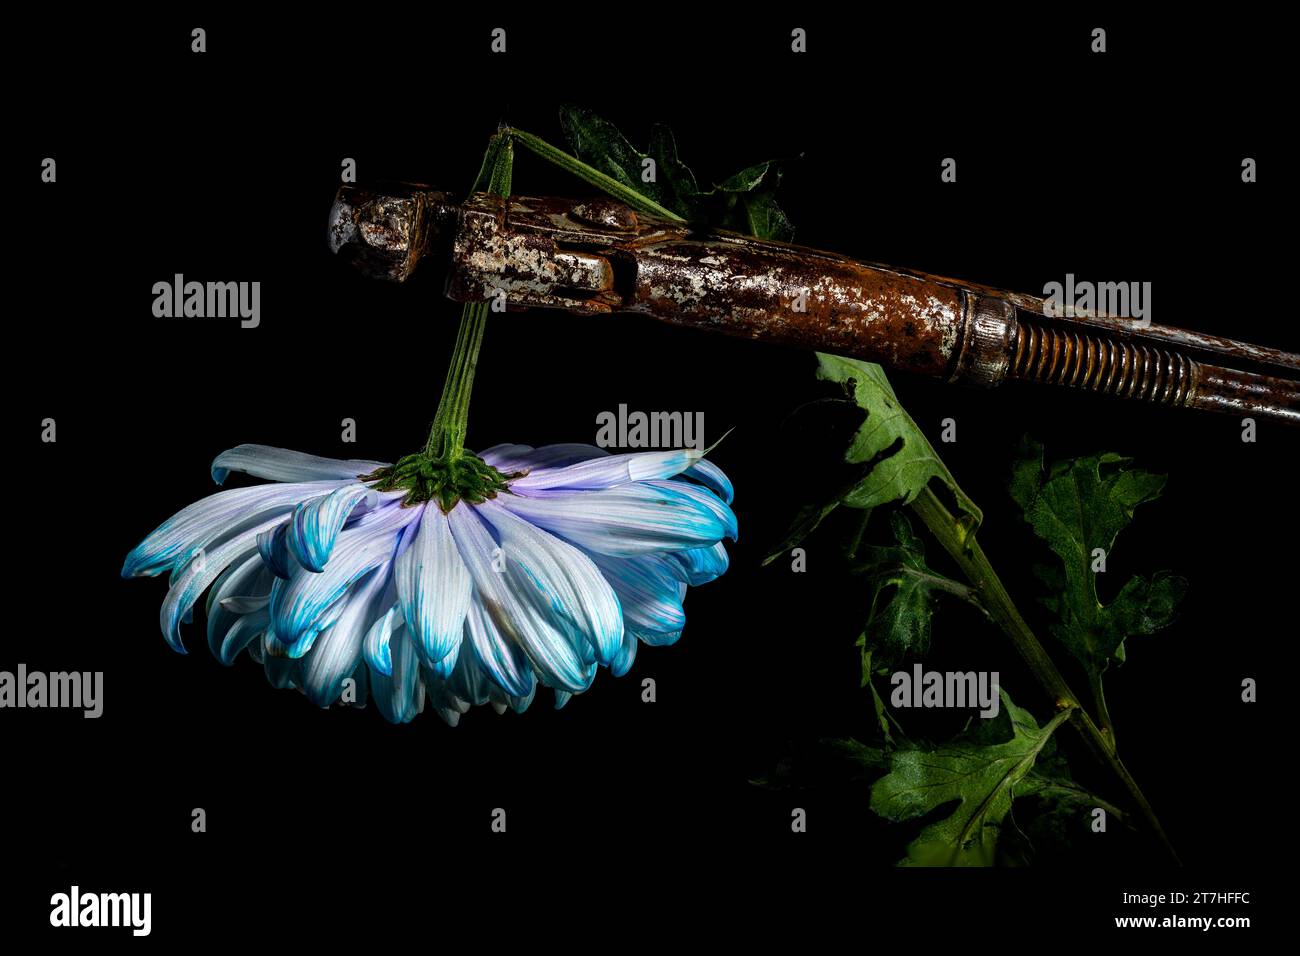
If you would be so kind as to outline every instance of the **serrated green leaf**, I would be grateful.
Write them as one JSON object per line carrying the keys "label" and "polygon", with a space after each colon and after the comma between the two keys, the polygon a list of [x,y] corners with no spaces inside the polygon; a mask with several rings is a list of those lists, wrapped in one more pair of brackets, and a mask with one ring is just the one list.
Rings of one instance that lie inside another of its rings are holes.
{"label": "serrated green leaf", "polygon": [[1067,718],[1069,711],[1062,711],[1041,729],[1029,712],[1015,706],[1005,692],[1001,693],[1002,705],[1009,717],[1011,738],[1001,743],[983,744],[961,739],[933,748],[912,748],[895,751],[889,757],[890,772],[873,785],[870,806],[874,812],[894,822],[922,817],[956,800],[957,805],[950,815],[926,826],[908,848],[903,865],[944,866],[985,866],[993,864],[999,832],[1016,795],[1057,726]]}
{"label": "serrated green leaf", "polygon": [[1110,453],[1059,462],[1045,469],[1042,446],[1026,438],[1014,468],[1009,491],[1037,536],[1046,542],[1061,564],[1036,570],[1049,593],[1041,602],[1055,615],[1050,631],[1085,668],[1102,711],[1101,676],[1113,662],[1124,662],[1126,638],[1139,634],[1150,634],[1172,622],[1188,584],[1184,578],[1160,571],[1148,579],[1137,575],[1128,580],[1109,604],[1103,605],[1097,597],[1097,574],[1092,570],[1094,549],[1102,549],[1109,557],[1118,534],[1131,522],[1137,505],[1157,499],[1167,479],[1131,466],[1131,459]]}
{"label": "serrated green leaf", "polygon": [[674,201],[664,203],[686,218],[693,220],[700,218],[697,197],[700,191],[693,173],[678,157],[675,138],[670,128],[663,124],[655,124],[651,129],[648,153],[655,161],[658,181],[664,194]]}
{"label": "serrated green leaf", "polygon": [[951,492],[967,525],[967,534],[973,534],[982,519],[982,512],[962,491],[927,439],[900,404],[883,370],[876,364],[818,352],[820,379],[841,383],[851,390],[852,398],[868,415],[851,441],[844,458],[848,463],[873,465],[865,477],[843,497],[843,504],[856,508],[870,508],[896,501],[911,503],[933,478],[941,481]]}
{"label": "serrated green leaf", "polygon": [[776,164],[770,161],[766,161],[749,167],[727,178],[715,186],[718,190],[728,193],[741,193],[753,191],[763,186],[767,179],[769,187],[779,184],[780,175]]}
{"label": "serrated green leaf", "polygon": [[646,155],[633,147],[615,126],[589,110],[571,106],[562,106],[560,112],[560,125],[574,156],[626,186],[679,212],[672,203],[663,201],[662,190],[657,182],[645,182],[641,180],[642,163]]}
{"label": "serrated green leaf", "polygon": [[865,632],[860,635],[855,644],[861,651],[861,686],[869,689],[872,697],[873,708],[877,724],[886,743],[892,747],[897,746],[892,731],[895,726],[902,734],[902,728],[890,712],[883,698],[877,690],[873,680],[879,670],[887,672],[887,668],[877,668],[873,660],[875,649],[867,643],[867,636]]}
{"label": "serrated green leaf", "polygon": [[[675,140],[669,128],[659,123],[652,128],[647,152],[635,148],[614,125],[584,108],[566,105],[560,111],[561,127],[576,158],[658,204],[691,221],[767,239],[790,241],[794,228],[776,203],[775,192],[781,180],[781,164],[770,160],[750,166],[711,189],[701,190],[692,171],[678,158]],[[654,178],[648,181],[644,176],[647,158],[654,161]]]}
{"label": "serrated green leaf", "polygon": [[903,512],[894,509],[889,516],[896,545],[863,547],[851,570],[869,576],[872,589],[872,601],[863,635],[859,642],[864,652],[864,683],[871,654],[879,654],[879,662],[888,667],[895,666],[907,653],[924,654],[929,646],[934,606],[939,593],[947,593],[976,603],[969,587],[933,571],[926,565],[924,545]]}
{"label": "serrated green leaf", "polygon": [[750,194],[741,197],[737,208],[731,216],[723,220],[722,227],[738,232],[744,232],[761,238],[790,243],[794,236],[794,227],[779,206],[773,193],[765,191],[760,193]]}

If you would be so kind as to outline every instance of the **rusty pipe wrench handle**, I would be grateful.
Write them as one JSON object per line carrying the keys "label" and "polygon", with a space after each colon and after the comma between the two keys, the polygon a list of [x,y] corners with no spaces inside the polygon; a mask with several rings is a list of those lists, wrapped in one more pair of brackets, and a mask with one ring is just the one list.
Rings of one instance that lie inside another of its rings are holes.
{"label": "rusty pipe wrench handle", "polygon": [[[561,308],[577,312],[634,311],[677,324],[866,359],[891,368],[988,388],[1010,379],[1076,388],[1133,400],[1243,415],[1258,414],[1300,425],[1300,357],[1216,337],[1118,319],[1102,321],[1049,316],[1040,298],[855,260],[818,250],[721,232],[696,233],[690,226],[643,216],[616,202],[475,196],[463,207],[448,295],[463,301],[504,293],[509,304]],[[1290,379],[1218,364],[1219,356],[1292,372]]]}
{"label": "rusty pipe wrench handle", "polygon": [[[447,294],[459,302],[503,298],[508,306],[556,308],[583,314],[637,312],[680,325],[866,359],[896,369],[986,388],[1014,380],[1081,389],[1133,400],[1244,415],[1257,414],[1300,425],[1300,356],[1207,335],[1120,319],[1049,316],[1041,298],[851,259],[834,253],[723,232],[700,231],[687,224],[646,216],[610,199],[577,200],[476,194],[456,207],[442,193],[390,200],[367,196],[369,215],[355,212],[362,205],[343,196],[336,203],[354,211],[331,219],[353,224],[341,248],[367,243],[367,232],[381,240],[378,275],[404,280],[433,235],[454,232]],[[412,225],[389,230],[391,221]]]}

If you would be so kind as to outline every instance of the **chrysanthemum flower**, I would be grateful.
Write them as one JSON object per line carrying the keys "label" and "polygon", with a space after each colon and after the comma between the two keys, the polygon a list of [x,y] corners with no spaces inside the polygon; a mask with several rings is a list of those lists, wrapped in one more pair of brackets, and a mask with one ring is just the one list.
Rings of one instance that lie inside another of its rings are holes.
{"label": "chrysanthemum flower", "polygon": [[737,537],[731,485],[724,473],[692,449],[615,455],[590,445],[504,445],[446,460],[415,454],[395,463],[327,459],[267,446],[241,445],[216,457],[211,472],[219,485],[234,470],[274,482],[215,493],[175,514],[132,551],[123,566],[123,577],[171,575],[160,618],[163,634],[174,649],[184,653],[180,629],[206,589],[208,647],[227,666],[246,649],[277,687],[296,687],[318,706],[372,699],[388,721],[407,722],[429,704],[452,725],[472,704],[524,711],[541,685],[554,689],[558,706],[590,686],[600,666],[620,676],[631,668],[638,644],[671,645],[683,631],[685,589],[717,578],[729,565],[722,539]]}

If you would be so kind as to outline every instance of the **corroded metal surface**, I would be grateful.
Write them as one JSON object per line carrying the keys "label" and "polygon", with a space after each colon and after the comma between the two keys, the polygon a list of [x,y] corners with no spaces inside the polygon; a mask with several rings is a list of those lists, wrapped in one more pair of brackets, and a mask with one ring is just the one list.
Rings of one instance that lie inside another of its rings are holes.
{"label": "corroded metal surface", "polygon": [[1257,414],[1300,424],[1300,356],[1209,335],[1103,316],[1052,316],[1042,298],[856,260],[827,252],[723,232],[700,232],[688,224],[641,214],[613,200],[475,196],[456,207],[441,193],[406,185],[395,190],[341,189],[330,225],[331,244],[371,274],[402,282],[429,248],[433,237],[454,231],[447,294],[458,301],[500,300],[511,308],[548,307],[589,314],[633,311],[680,325],[865,359],[897,369],[987,388],[1013,379],[1081,389],[1133,400],[1246,415]]}
{"label": "corroded metal surface", "polygon": [[327,237],[332,251],[345,257],[366,275],[393,281],[404,281],[447,226],[455,222],[457,215],[456,205],[448,194],[414,184],[395,183],[369,188],[346,184],[339,189],[330,213]]}
{"label": "corroded metal surface", "polygon": [[859,357],[937,377],[947,374],[963,322],[966,298],[961,290],[835,257],[811,257],[796,247],[735,243],[710,238],[667,241],[637,248],[630,297],[623,308],[677,323],[768,341]]}

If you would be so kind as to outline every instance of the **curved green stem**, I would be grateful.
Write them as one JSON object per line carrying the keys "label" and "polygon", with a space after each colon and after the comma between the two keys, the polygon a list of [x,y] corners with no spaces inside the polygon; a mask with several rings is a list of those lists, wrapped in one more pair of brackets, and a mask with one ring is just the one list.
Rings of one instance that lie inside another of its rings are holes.
{"label": "curved green stem", "polygon": [[1097,727],[1021,615],[969,528],[953,516],[933,492],[927,487],[911,504],[912,509],[956,562],[975,589],[989,614],[1009,637],[1043,689],[1054,701],[1058,711],[1069,711],[1070,722],[1094,756],[1115,776],[1174,862],[1181,862],[1156,815],[1135,781],[1116,754],[1112,740]]}

